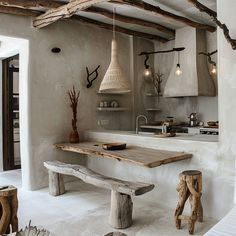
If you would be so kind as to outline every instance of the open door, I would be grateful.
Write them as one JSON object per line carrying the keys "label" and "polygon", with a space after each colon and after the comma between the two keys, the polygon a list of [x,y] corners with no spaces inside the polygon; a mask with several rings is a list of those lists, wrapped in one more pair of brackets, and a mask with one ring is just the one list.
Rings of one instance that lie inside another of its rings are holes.
{"label": "open door", "polygon": [[9,170],[21,168],[20,161],[20,150],[19,117],[19,55],[2,60],[2,68],[3,76],[2,74],[3,84],[2,88],[3,100],[3,159],[3,166],[4,170]]}

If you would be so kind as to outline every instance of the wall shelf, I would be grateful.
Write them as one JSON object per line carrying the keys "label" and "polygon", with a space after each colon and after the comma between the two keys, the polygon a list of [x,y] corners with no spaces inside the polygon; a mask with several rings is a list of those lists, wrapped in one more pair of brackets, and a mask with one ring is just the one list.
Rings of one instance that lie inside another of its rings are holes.
{"label": "wall shelf", "polygon": [[101,92],[97,92],[98,95],[130,95],[131,93],[132,92],[124,93],[109,93]]}
{"label": "wall shelf", "polygon": [[158,112],[162,110],[159,108],[147,108],[146,111],[151,112]]}
{"label": "wall shelf", "polygon": [[[158,95],[157,93],[146,93],[145,96],[148,97],[158,97]],[[163,95],[161,94],[159,96],[160,97]]]}
{"label": "wall shelf", "polygon": [[128,111],[129,109],[130,108],[120,107],[116,108],[108,107],[97,107],[97,111],[108,111],[115,112],[124,111]]}

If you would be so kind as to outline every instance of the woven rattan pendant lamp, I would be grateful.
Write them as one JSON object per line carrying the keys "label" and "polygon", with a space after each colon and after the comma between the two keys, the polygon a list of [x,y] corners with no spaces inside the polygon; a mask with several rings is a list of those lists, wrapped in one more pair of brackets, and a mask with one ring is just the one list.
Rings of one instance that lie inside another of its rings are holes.
{"label": "woven rattan pendant lamp", "polygon": [[101,83],[99,91],[101,93],[127,93],[131,91],[130,89],[130,85],[128,80],[125,76],[118,61],[118,56],[117,43],[115,37],[115,10],[114,8],[113,21],[113,36],[111,48],[111,61],[106,73]]}

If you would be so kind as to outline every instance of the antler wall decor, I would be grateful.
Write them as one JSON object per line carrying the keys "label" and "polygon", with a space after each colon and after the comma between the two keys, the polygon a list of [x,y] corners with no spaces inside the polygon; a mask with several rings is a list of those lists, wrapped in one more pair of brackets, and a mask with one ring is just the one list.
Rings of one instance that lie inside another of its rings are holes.
{"label": "antler wall decor", "polygon": [[202,4],[196,0],[187,0],[191,3],[196,7],[199,11],[204,12],[210,16],[212,20],[216,23],[216,25],[222,29],[225,37],[228,42],[230,43],[233,50],[236,50],[236,39],[232,39],[229,33],[229,30],[227,26],[219,21],[217,17],[217,13],[209,8]]}
{"label": "antler wall decor", "polygon": [[[100,68],[100,64],[95,70],[90,73],[88,67],[86,67],[87,77],[87,88],[88,88],[92,87],[92,83],[96,80],[99,74],[98,73],[98,69]],[[95,74],[95,77],[91,80],[90,81],[90,77],[94,74]]]}

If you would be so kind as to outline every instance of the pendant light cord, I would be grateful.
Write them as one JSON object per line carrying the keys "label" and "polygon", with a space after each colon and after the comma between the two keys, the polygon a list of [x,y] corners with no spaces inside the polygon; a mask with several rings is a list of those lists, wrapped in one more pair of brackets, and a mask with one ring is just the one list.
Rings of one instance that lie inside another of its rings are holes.
{"label": "pendant light cord", "polygon": [[116,31],[115,27],[115,22],[116,24],[115,19],[116,8],[113,8],[113,39],[115,39],[115,29]]}

